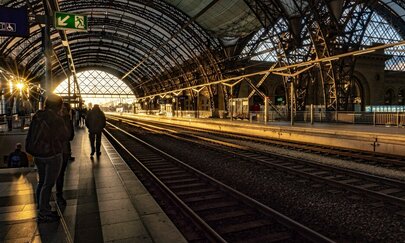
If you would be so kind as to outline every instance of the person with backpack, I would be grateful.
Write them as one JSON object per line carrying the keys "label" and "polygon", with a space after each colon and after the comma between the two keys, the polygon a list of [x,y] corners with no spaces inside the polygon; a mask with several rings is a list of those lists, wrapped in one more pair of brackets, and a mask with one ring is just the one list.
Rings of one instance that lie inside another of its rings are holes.
{"label": "person with backpack", "polygon": [[11,153],[10,154],[8,157],[8,168],[29,167],[28,166],[28,158],[26,153],[22,151],[21,152],[22,147],[21,143],[17,143],[15,147],[15,151]]}
{"label": "person with backpack", "polygon": [[102,132],[104,128],[106,125],[106,121],[105,114],[100,110],[99,105],[95,104],[91,110],[87,112],[87,117],[85,121],[87,127],[89,131],[89,135],[91,148],[91,152],[90,156],[93,157],[94,153],[96,152],[97,157],[101,155],[100,146],[101,148],[101,138]]}
{"label": "person with backpack", "polygon": [[54,94],[49,94],[45,101],[45,110],[41,110],[37,111],[33,118],[29,128],[26,140],[26,151],[34,157],[34,161],[37,167],[38,175],[39,179],[36,191],[36,198],[39,210],[37,222],[41,223],[45,223],[57,221],[60,218],[56,212],[51,210],[50,202],[51,192],[60,172],[62,164],[62,159],[63,143],[69,139],[69,135],[61,115],[62,104],[63,102],[61,97]]}
{"label": "person with backpack", "polygon": [[61,169],[58,177],[56,183],[56,202],[57,202],[59,206],[67,206],[66,201],[63,195],[64,176],[69,158],[73,158],[71,156],[71,150],[70,141],[72,141],[74,137],[74,130],[73,121],[71,118],[70,114],[71,108],[69,103],[63,103],[62,114],[62,116],[64,123],[69,135],[69,139],[63,142],[63,150],[62,154],[63,160]]}

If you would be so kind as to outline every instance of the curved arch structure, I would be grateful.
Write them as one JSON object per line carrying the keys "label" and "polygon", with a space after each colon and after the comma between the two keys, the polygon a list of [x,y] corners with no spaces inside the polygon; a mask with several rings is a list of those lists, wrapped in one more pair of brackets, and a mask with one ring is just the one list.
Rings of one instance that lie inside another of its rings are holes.
{"label": "curved arch structure", "polygon": [[[164,83],[175,86],[181,76],[185,82],[196,82],[190,79],[191,73],[200,71],[191,67],[202,65],[207,66],[206,70],[212,68],[212,78],[220,77],[215,52],[220,52],[221,48],[218,40],[210,36],[195,22],[185,25],[190,19],[187,15],[170,5],[162,1],[116,1],[97,0],[93,1],[58,1],[61,11],[88,15],[89,32],[77,32],[67,31],[67,35],[77,71],[92,67],[100,69],[107,68],[113,68],[121,77],[125,77],[124,81],[139,95],[158,92],[164,87]],[[44,75],[42,46],[41,45],[41,28],[37,25],[32,25],[30,31],[32,35],[28,39],[10,38],[1,42],[0,49],[0,54],[23,66],[32,78],[39,78]],[[51,36],[55,57],[52,62],[52,69],[55,76],[61,81],[63,74],[69,71],[68,60],[64,48],[64,44],[60,39],[57,31],[53,29]],[[30,1],[32,5],[31,12],[35,14],[40,14],[44,12],[41,1]],[[16,6],[23,5],[25,1],[10,1],[9,6]],[[134,71],[130,72],[138,63],[142,63]],[[174,35],[177,30],[178,34]]]}
{"label": "curved arch structure", "polygon": [[[344,0],[297,1],[293,0],[244,0],[260,21],[264,30],[247,45],[244,54],[252,57],[255,53],[268,54],[272,57],[276,56],[280,66],[323,58],[363,48],[363,38],[374,12],[383,17],[403,37],[405,24],[402,14],[405,9],[404,1],[391,1],[387,0],[379,1]],[[352,79],[356,58],[350,57],[319,63],[316,73],[310,70],[293,77],[293,86],[285,84],[286,87],[294,88],[293,97],[288,100],[293,100],[296,109],[305,109],[305,100],[309,84],[314,84],[319,80],[323,89],[324,106],[328,110],[338,110],[345,109],[345,87]],[[291,68],[288,73],[296,73],[297,69]],[[287,26],[283,28],[277,28],[282,22]],[[267,48],[260,50],[266,42],[268,43]],[[286,84],[288,79],[284,78]]]}

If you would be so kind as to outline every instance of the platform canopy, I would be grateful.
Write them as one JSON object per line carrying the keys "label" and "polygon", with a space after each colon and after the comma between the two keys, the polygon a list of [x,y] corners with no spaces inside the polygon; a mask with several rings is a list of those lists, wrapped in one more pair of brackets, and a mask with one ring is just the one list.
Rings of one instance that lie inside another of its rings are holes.
{"label": "platform canopy", "polygon": [[[88,31],[62,30],[51,28],[52,54],[52,70],[56,86],[72,74],[91,69],[105,71],[123,80],[133,91],[136,96],[140,97],[242,75],[246,73],[246,69],[262,41],[271,40],[275,49],[277,66],[284,66],[364,48],[360,43],[364,35],[362,31],[369,21],[370,12],[376,12],[389,23],[403,38],[405,31],[405,1],[401,0],[350,0],[200,0],[71,0],[1,0],[0,5],[8,7],[28,7],[30,19],[30,38],[0,37],[0,64],[4,69],[13,70],[35,82],[39,82],[44,79],[45,71],[44,53],[42,46],[42,32],[43,24],[39,24],[43,15],[52,15],[57,11],[80,14],[88,17]],[[323,80],[325,90],[332,90],[329,98],[325,99],[329,106],[335,105],[333,92],[338,92],[340,74],[336,74],[329,80]],[[212,97],[217,91],[210,86],[209,92]],[[341,72],[340,68],[334,68],[332,72]]]}

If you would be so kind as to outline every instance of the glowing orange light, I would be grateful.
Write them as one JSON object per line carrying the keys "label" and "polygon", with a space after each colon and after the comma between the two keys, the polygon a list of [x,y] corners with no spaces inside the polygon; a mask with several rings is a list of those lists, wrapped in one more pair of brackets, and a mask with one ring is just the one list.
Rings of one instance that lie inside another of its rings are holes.
{"label": "glowing orange light", "polygon": [[20,82],[16,84],[17,89],[21,90],[20,91],[24,88],[24,84],[21,82]]}

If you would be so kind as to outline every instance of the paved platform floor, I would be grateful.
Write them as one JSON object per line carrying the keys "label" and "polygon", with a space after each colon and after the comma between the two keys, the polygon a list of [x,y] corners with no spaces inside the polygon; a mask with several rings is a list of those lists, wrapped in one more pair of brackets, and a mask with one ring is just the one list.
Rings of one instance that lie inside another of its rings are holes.
{"label": "paved platform floor", "polygon": [[[68,206],[57,209],[62,217],[60,222],[43,224],[38,224],[35,220],[37,214],[34,194],[37,174],[34,168],[0,169],[0,242],[186,242],[182,235],[167,217],[108,141],[103,137],[102,144],[102,155],[98,158],[90,159],[90,152],[89,141],[86,129],[82,128],[76,131],[75,138],[72,142],[73,155],[76,159],[68,164],[65,180],[65,196]],[[54,201],[51,205],[55,207]]]}

